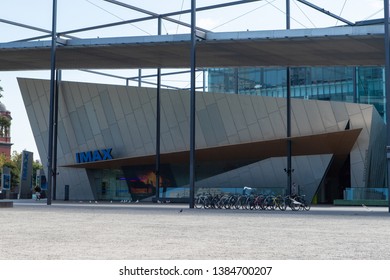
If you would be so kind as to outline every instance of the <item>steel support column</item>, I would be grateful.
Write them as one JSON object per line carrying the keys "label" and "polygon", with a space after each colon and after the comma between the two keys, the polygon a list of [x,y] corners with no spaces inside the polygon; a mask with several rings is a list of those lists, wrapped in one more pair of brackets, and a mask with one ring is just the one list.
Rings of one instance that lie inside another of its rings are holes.
{"label": "steel support column", "polygon": [[57,0],[53,0],[52,15],[52,29],[51,52],[51,64],[50,87],[50,92],[49,125],[48,154],[47,167],[47,185],[48,183],[47,190],[47,205],[51,205],[52,201],[52,180],[53,172],[52,167],[53,161],[52,163],[53,151],[53,144],[54,110],[55,88],[56,53],[57,36],[56,32],[57,22]]}
{"label": "steel support column", "polygon": [[389,14],[389,0],[384,0],[384,16],[385,38],[385,85],[386,107],[386,127],[387,133],[386,131],[387,141],[386,139],[387,147],[386,151],[387,159],[387,183],[389,191],[388,196],[388,210],[390,214],[390,36],[390,30],[389,23],[390,25]]}
{"label": "steel support column", "polygon": [[[286,117],[287,115],[287,167],[286,171],[287,175],[287,194],[291,194],[292,192],[292,159],[291,161],[292,155],[291,130],[291,82],[290,67],[286,67],[286,100],[287,104],[286,108],[287,112]],[[290,28],[290,0],[286,0],[286,29],[289,30]]]}
{"label": "steel support column", "polygon": [[[161,89],[161,68],[157,68],[157,86],[156,107],[156,167],[155,171],[156,179],[156,199],[158,200],[160,196],[160,137],[161,139],[160,135],[161,113],[160,95]],[[158,35],[161,35],[162,29],[162,20],[159,16],[158,21]]]}
{"label": "steel support column", "polygon": [[52,167],[53,173],[53,200],[56,200],[57,186],[57,158],[58,130],[58,111],[59,95],[59,91],[61,79],[61,70],[57,70],[56,73],[55,95],[54,98],[55,99],[54,106],[54,121],[53,148],[53,163]]}
{"label": "steel support column", "polygon": [[189,175],[190,179],[189,186],[190,190],[189,197],[189,207],[194,209],[195,184],[195,122],[195,114],[196,110],[195,106],[196,100],[195,96],[196,80],[195,72],[196,66],[196,0],[191,0],[191,72],[190,76],[191,81],[190,100],[190,168]]}

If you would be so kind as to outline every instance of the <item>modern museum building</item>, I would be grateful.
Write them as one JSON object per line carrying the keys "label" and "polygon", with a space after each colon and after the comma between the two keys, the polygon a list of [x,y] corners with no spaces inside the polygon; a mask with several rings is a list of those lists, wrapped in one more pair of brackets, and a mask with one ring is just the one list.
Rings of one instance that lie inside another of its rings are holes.
{"label": "modern museum building", "polygon": [[[250,186],[260,193],[286,193],[286,171],[287,141],[291,141],[292,169],[292,181],[299,185],[299,192],[319,203],[332,203],[337,199],[344,199],[348,189],[369,189],[384,188],[386,169],[386,127],[384,123],[380,104],[353,98],[359,87],[359,81],[340,75],[340,69],[344,73],[356,73],[346,67],[336,68],[338,74],[323,74],[336,72],[330,68],[293,69],[292,93],[291,106],[291,137],[286,138],[286,100],[282,93],[285,87],[277,78],[280,69],[250,69],[251,76],[241,76],[250,70],[209,69],[209,91],[196,93],[196,159],[195,194],[208,192],[241,193],[244,186]],[[67,185],[71,200],[151,200],[156,197],[156,88],[151,88],[61,81],[59,85],[58,114],[57,163],[58,167],[56,199],[63,199]],[[161,89],[161,98],[159,198],[182,201],[189,198],[189,141],[190,99],[189,91]],[[18,82],[43,165],[48,156],[48,136],[50,81],[37,79],[19,78]],[[380,76],[380,97],[374,100],[383,100],[383,68],[370,70]],[[373,75],[361,76],[365,82]],[[321,79],[313,77],[321,71]]]}

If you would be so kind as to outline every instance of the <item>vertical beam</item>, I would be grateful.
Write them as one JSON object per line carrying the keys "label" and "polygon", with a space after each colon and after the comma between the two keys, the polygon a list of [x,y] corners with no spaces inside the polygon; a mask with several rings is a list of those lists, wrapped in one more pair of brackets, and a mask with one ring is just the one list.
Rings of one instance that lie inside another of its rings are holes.
{"label": "vertical beam", "polygon": [[191,0],[191,72],[190,76],[191,81],[190,100],[190,172],[189,170],[190,177],[190,181],[189,185],[190,189],[189,202],[189,207],[194,209],[195,187],[195,108],[195,104],[196,100],[195,96],[196,78],[195,74],[196,64],[196,0]]}
{"label": "vertical beam", "polygon": [[[291,130],[291,82],[290,67],[286,67],[286,87],[287,117],[287,167],[286,171],[287,175],[287,194],[291,194],[292,192],[292,159],[291,161],[292,155]],[[290,29],[290,0],[286,0],[286,30]]]}
{"label": "vertical beam", "polygon": [[387,141],[386,139],[387,147],[387,183],[389,191],[388,196],[389,206],[388,210],[390,214],[390,36],[390,30],[389,23],[390,25],[389,14],[389,0],[384,0],[384,10],[385,44],[385,85],[386,107],[386,127]]}
{"label": "vertical beam", "polygon": [[59,88],[61,80],[61,70],[57,70],[56,73],[55,95],[54,100],[55,98],[54,111],[54,124],[53,145],[53,163],[52,167],[53,173],[53,200],[56,200],[57,184],[57,148],[58,136],[57,138],[58,132],[58,114],[59,92]]}
{"label": "vertical beam", "polygon": [[[157,88],[156,109],[156,168],[155,172],[156,176],[156,198],[158,201],[160,194],[160,137],[161,139],[160,134],[161,112],[160,95],[161,89],[161,68],[157,68]],[[161,35],[162,29],[162,20],[160,16],[158,19],[158,35]]]}
{"label": "vertical beam", "polygon": [[353,66],[353,71],[352,75],[353,75],[352,79],[353,85],[353,103],[358,103],[358,93],[357,80],[358,82],[357,75],[358,71],[356,65],[354,68]]}
{"label": "vertical beam", "polygon": [[138,87],[141,87],[142,85],[142,69],[138,69]]}
{"label": "vertical beam", "polygon": [[204,68],[202,69],[203,75],[203,92],[206,92],[206,69]]}
{"label": "vertical beam", "polygon": [[54,112],[55,81],[56,59],[56,46],[57,36],[56,32],[57,18],[57,0],[53,0],[52,15],[52,29],[51,52],[51,59],[50,92],[49,125],[48,153],[47,170],[47,181],[48,185],[47,198],[47,205],[51,205],[52,201],[52,176],[53,172],[52,168],[53,146],[53,124]]}

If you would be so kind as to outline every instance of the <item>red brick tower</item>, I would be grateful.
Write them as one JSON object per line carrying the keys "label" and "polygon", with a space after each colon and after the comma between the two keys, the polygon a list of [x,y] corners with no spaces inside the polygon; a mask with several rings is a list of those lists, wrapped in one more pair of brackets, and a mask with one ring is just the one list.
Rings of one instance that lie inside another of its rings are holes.
{"label": "red brick tower", "polygon": [[10,134],[11,122],[12,118],[9,110],[8,112],[4,104],[0,102],[0,154],[5,154],[7,158],[10,158],[11,152],[11,146],[12,146]]}

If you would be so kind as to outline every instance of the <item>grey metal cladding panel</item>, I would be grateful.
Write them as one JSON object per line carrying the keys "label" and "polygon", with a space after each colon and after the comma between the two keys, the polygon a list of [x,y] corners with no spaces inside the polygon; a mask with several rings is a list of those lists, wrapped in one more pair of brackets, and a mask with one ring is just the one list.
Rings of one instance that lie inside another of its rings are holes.
{"label": "grey metal cladding panel", "polygon": [[126,116],[126,120],[128,128],[130,132],[131,138],[134,145],[134,149],[139,149],[137,148],[143,147],[143,143],[135,117],[135,115],[133,114],[129,114]]}
{"label": "grey metal cladding panel", "polygon": [[93,134],[92,130],[91,125],[89,122],[89,119],[87,114],[86,109],[83,105],[81,108],[80,106],[77,110],[78,117],[80,121],[80,124],[82,128],[84,135],[84,136],[87,141],[93,138]]}
{"label": "grey metal cladding panel", "polygon": [[116,87],[116,89],[118,94],[120,105],[121,103],[122,110],[125,115],[133,111],[131,106],[129,96],[129,92],[126,87]]}
{"label": "grey metal cladding panel", "polygon": [[96,84],[87,83],[86,86],[87,84],[88,91],[90,95],[91,99],[93,99],[95,97],[99,96],[99,93],[98,88]]}
{"label": "grey metal cladding panel", "polygon": [[139,100],[141,104],[141,107],[144,103],[145,104],[150,102],[149,94],[149,91],[154,90],[156,92],[157,89],[145,88],[141,88],[137,87],[136,90],[138,91],[139,95]]}
{"label": "grey metal cladding panel", "polygon": [[30,105],[32,103],[30,95],[29,90],[27,83],[30,81],[25,79],[19,78],[17,78],[17,79],[19,86],[23,101],[25,105],[25,107]]}
{"label": "grey metal cladding panel", "polygon": [[124,118],[124,112],[123,112],[121,103],[120,98],[118,94],[117,89],[119,87],[109,86],[108,89],[109,95],[113,109],[114,109],[115,117],[116,120],[120,120],[120,119]]}
{"label": "grey metal cladding panel", "polygon": [[337,123],[332,107],[330,103],[331,102],[322,101],[321,103],[320,101],[317,103],[322,120],[323,123],[325,128],[328,128],[336,125]]}
{"label": "grey metal cladding panel", "polygon": [[241,96],[240,96],[239,100],[246,122],[247,125],[253,124],[253,123],[257,122],[257,117],[254,109],[252,103],[254,98],[252,96],[248,96],[245,95]]}
{"label": "grey metal cladding panel", "polygon": [[111,128],[107,128],[107,129],[102,130],[102,134],[104,143],[104,147],[101,148],[108,148],[115,147],[115,142],[112,133]]}
{"label": "grey metal cladding panel", "polygon": [[68,88],[66,92],[65,94],[64,92],[64,98],[66,103],[67,109],[69,113],[75,111],[76,111],[76,105],[74,101],[73,95],[77,95],[79,94],[78,90],[79,92],[78,86],[74,83],[68,83]]}
{"label": "grey metal cladding panel", "polygon": [[47,96],[42,96],[38,98],[41,106],[44,119],[48,127],[49,124],[49,110],[50,106],[49,101],[46,97]]}
{"label": "grey metal cladding panel", "polygon": [[35,136],[39,135],[41,132],[38,121],[37,121],[33,105],[32,104],[30,105],[25,107],[33,134]]}
{"label": "grey metal cladding panel", "polygon": [[90,126],[91,130],[94,136],[100,133],[100,127],[95,111],[92,101],[90,101],[86,103],[85,104],[84,106],[86,113]]}
{"label": "grey metal cladding panel", "polygon": [[217,105],[220,113],[221,119],[222,119],[226,134],[229,136],[237,135],[237,129],[234,123],[233,116],[226,98],[220,99],[219,98]]}
{"label": "grey metal cladding panel", "polygon": [[63,83],[65,84],[62,84],[61,89],[59,94],[59,98],[58,107],[59,118],[63,118],[67,116],[68,116],[68,110],[66,100],[66,95],[70,93],[69,92],[67,89],[67,83]]}
{"label": "grey metal cladding panel", "polygon": [[252,140],[251,137],[250,133],[248,128],[247,128],[240,130],[238,134],[239,134],[240,143],[250,142]]}
{"label": "grey metal cladding panel", "polygon": [[[291,132],[292,136],[300,134],[299,133],[299,132],[296,120],[295,119],[294,114],[291,114]],[[280,108],[280,114],[282,118],[283,123],[286,128],[285,136],[286,134],[287,136],[287,107],[283,107],[285,108]]]}
{"label": "grey metal cladding panel", "polygon": [[262,139],[262,132],[258,123],[257,122],[248,126],[249,132],[252,140],[261,139]]}
{"label": "grey metal cladding panel", "polygon": [[78,83],[78,86],[81,98],[82,98],[82,102],[85,103],[90,101],[91,99],[91,94],[90,96],[89,90],[87,84],[83,83]]}
{"label": "grey metal cladding panel", "polygon": [[[114,145],[110,147],[115,147],[115,153],[117,153],[117,157],[119,153],[121,157],[122,157],[126,156],[125,151],[125,145],[121,135],[120,130],[118,124],[113,124],[115,125],[110,126],[111,134],[113,139]],[[106,148],[108,148],[107,146]],[[103,135],[104,137],[104,134]]]}
{"label": "grey metal cladding panel", "polygon": [[144,93],[145,89],[142,88],[128,87],[130,103],[133,110],[134,111],[139,108],[140,108],[141,104],[139,95]]}
{"label": "grey metal cladding panel", "polygon": [[175,148],[177,150],[183,150],[187,148],[186,142],[184,140],[182,136],[181,131],[179,126],[177,126],[175,127],[170,129],[171,135],[174,142]]}
{"label": "grey metal cladding panel", "polygon": [[97,134],[99,135],[95,135],[94,139],[95,141],[96,147],[105,147],[104,139],[102,134]]}
{"label": "grey metal cladding panel", "polygon": [[168,127],[171,128],[177,126],[178,122],[176,118],[176,117],[173,106],[171,102],[169,94],[168,94],[161,95],[161,113],[164,114],[167,122]]}
{"label": "grey metal cladding panel", "polygon": [[150,133],[150,137],[152,138],[152,141],[155,141],[156,137],[156,115],[151,104],[152,103],[146,103],[142,105],[142,107],[146,121],[147,126]]}
{"label": "grey metal cladding panel", "polygon": [[197,112],[199,110],[203,110],[207,107],[206,106],[205,102],[203,98],[203,94],[196,94],[196,108]]}
{"label": "grey metal cladding panel", "polygon": [[126,152],[127,152],[127,155],[129,155],[134,151],[134,147],[130,132],[128,128],[127,123],[125,119],[121,119],[119,120],[118,121],[118,125],[121,137],[123,140]]}
{"label": "grey metal cladding panel", "polygon": [[373,107],[369,107],[365,109],[362,109],[362,114],[364,119],[365,125],[367,128],[371,127],[373,120],[373,112],[374,108]]}
{"label": "grey metal cladding panel", "polygon": [[[293,167],[294,171],[292,174],[292,181],[298,184],[302,184],[302,182],[300,182],[300,178],[306,178],[311,181],[314,177],[313,171],[310,164],[309,159],[307,156],[298,156],[296,157],[292,157],[292,169]],[[318,169],[318,166],[314,167]],[[321,164],[322,166],[322,161]]]}
{"label": "grey metal cladding panel", "polygon": [[[47,157],[48,153],[47,148],[48,150],[48,137],[49,133],[48,130],[46,130],[41,133],[40,141],[36,141],[37,147],[40,148],[40,151],[43,151],[45,157],[44,158],[46,161],[47,163]],[[40,137],[36,137],[36,140],[38,140],[39,138]]]}
{"label": "grey metal cladding panel", "polygon": [[151,134],[149,130],[148,124],[147,124],[144,112],[143,112],[142,108],[138,108],[140,109],[135,110],[134,114],[136,121],[142,140],[143,143],[147,143],[152,141]]}
{"label": "grey metal cladding panel", "polygon": [[76,138],[72,121],[71,122],[70,116],[68,117],[62,118],[62,120],[69,144],[71,148],[72,149],[73,149],[79,146],[79,145]]}
{"label": "grey metal cladding panel", "polygon": [[276,136],[273,127],[271,123],[270,118],[267,117],[260,120],[259,121],[259,125],[262,132],[263,139],[267,140],[272,139],[274,139]]}
{"label": "grey metal cladding panel", "polygon": [[324,127],[318,107],[316,102],[305,102],[304,104],[308,117],[311,128],[313,133],[320,133],[325,131],[325,127]]}
{"label": "grey metal cladding panel", "polygon": [[70,144],[69,146],[68,138],[66,134],[64,125],[62,120],[61,119],[58,123],[58,141],[62,148],[64,154],[70,153],[71,151]]}
{"label": "grey metal cladding panel", "polygon": [[207,109],[210,120],[210,122],[212,126],[217,144],[226,144],[227,142],[227,136],[224,125],[223,121],[220,114],[218,105],[214,103],[212,104],[211,104],[206,107]]}
{"label": "grey metal cladding panel", "polygon": [[[175,148],[173,140],[170,132],[166,133],[162,133],[161,136],[161,142],[163,147],[161,147],[161,151],[166,152],[176,151],[175,150]],[[164,150],[163,148],[164,146]]]}
{"label": "grey metal cladding panel", "polygon": [[286,129],[285,124],[281,115],[279,111],[277,112],[270,113],[270,121],[272,125],[273,129],[274,132],[276,137],[286,137]]}
{"label": "grey metal cladding panel", "polygon": [[71,96],[72,96],[75,107],[77,108],[83,105],[83,103],[84,103],[81,95],[80,88],[78,83],[69,83],[71,92],[72,92]]}
{"label": "grey metal cladding panel", "polygon": [[206,106],[216,103],[216,97],[215,99],[216,95],[215,94],[211,94],[207,92],[208,93],[198,93],[200,94],[204,95],[203,96],[204,101]]}
{"label": "grey metal cladding panel", "polygon": [[172,106],[173,106],[176,117],[177,122],[179,123],[187,120],[187,118],[184,106],[180,94],[179,94],[175,92],[175,94],[170,94],[170,98]]}
{"label": "grey metal cladding panel", "polygon": [[292,100],[292,115],[293,115],[296,122],[299,133],[299,135],[307,135],[311,133],[312,131],[304,105],[304,101],[302,100]]}
{"label": "grey metal cladding panel", "polygon": [[82,145],[86,143],[86,140],[84,136],[84,132],[78,116],[77,112],[72,112],[68,115],[70,116],[71,124],[73,128],[78,146]]}
{"label": "grey metal cladding panel", "polygon": [[113,106],[112,106],[108,90],[107,89],[105,90],[100,92],[100,96],[104,112],[105,115],[109,126],[110,126],[116,123],[115,112]]}
{"label": "grey metal cladding panel", "polygon": [[357,114],[360,114],[361,110],[359,104],[345,103],[346,108],[349,115],[350,116]]}
{"label": "grey metal cladding panel", "polygon": [[253,96],[252,100],[253,104],[253,107],[256,114],[256,116],[258,120],[264,118],[268,116],[268,114],[265,102],[264,101],[263,97],[259,96]]}
{"label": "grey metal cladding panel", "polygon": [[47,93],[45,89],[44,84],[45,81],[43,80],[36,80],[34,84],[35,84],[35,89],[38,97],[42,97],[43,96],[47,94],[45,93]]}
{"label": "grey metal cladding panel", "polygon": [[109,128],[108,127],[108,124],[106,116],[104,110],[102,102],[99,96],[98,97],[94,97],[92,100],[94,108],[95,113],[99,124],[100,130]]}
{"label": "grey metal cladding panel", "polygon": [[205,109],[197,112],[197,116],[204,136],[206,141],[207,146],[216,146],[218,143],[216,137],[214,133],[214,130],[209,117],[207,109]]}
{"label": "grey metal cladding panel", "polygon": [[311,170],[315,179],[321,179],[323,176],[324,175],[323,171],[327,169],[325,168],[328,166],[324,166],[321,157],[317,157],[311,156],[308,158]]}
{"label": "grey metal cladding panel", "polygon": [[234,123],[238,131],[239,131],[246,128],[247,126],[245,118],[241,107],[239,101],[239,96],[235,95],[228,95],[227,98],[229,105],[230,110],[232,114]]}
{"label": "grey metal cladding panel", "polygon": [[348,112],[346,107],[346,103],[342,102],[330,102],[330,104],[332,107],[336,121],[339,122],[341,122],[349,119],[349,117]]}
{"label": "grey metal cladding panel", "polygon": [[48,129],[48,124],[46,123],[46,119],[42,110],[40,102],[37,100],[33,102],[33,108],[38,126],[39,127],[39,131],[44,131]]}
{"label": "grey metal cladding panel", "polygon": [[265,101],[266,109],[268,113],[269,114],[273,112],[279,111],[278,105],[276,99],[277,98],[271,97],[263,97],[264,103]]}
{"label": "grey metal cladding panel", "polygon": [[34,80],[28,79],[26,85],[28,89],[29,99],[30,97],[31,103],[32,103],[38,99],[38,95],[35,84],[37,82]]}

